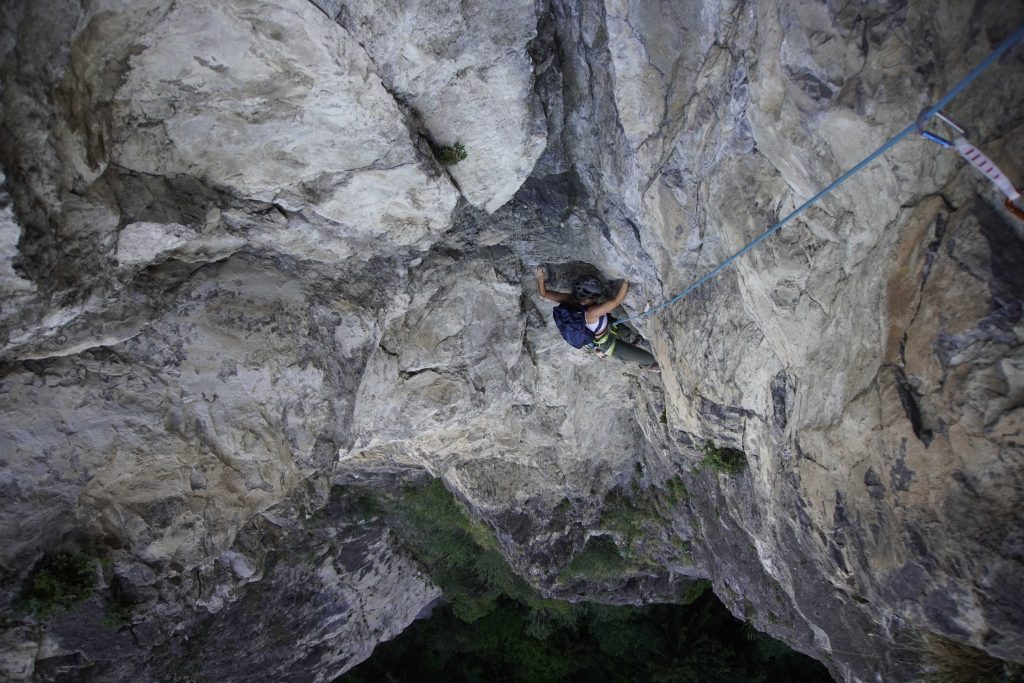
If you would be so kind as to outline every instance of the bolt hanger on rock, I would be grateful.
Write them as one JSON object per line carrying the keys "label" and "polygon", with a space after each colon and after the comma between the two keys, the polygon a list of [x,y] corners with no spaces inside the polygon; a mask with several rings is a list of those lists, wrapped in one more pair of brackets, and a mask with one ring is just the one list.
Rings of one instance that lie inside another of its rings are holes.
{"label": "bolt hanger on rock", "polygon": [[[925,123],[919,118],[916,122],[919,134],[923,137],[947,148],[955,148],[966,160],[994,183],[1006,196],[1004,203],[1005,208],[1018,219],[1024,220],[1024,207],[1021,203],[1021,193],[994,162],[966,139],[966,130],[943,111],[937,111],[934,116],[953,130],[955,135],[951,141],[925,129]],[[927,114],[927,109],[921,115]]]}

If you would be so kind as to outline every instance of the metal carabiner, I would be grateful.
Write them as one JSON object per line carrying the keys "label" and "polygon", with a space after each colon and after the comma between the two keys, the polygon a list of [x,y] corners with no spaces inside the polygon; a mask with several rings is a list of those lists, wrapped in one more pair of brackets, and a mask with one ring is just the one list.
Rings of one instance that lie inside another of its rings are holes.
{"label": "metal carabiner", "polygon": [[[930,110],[926,108],[920,113],[915,122],[915,126],[919,134],[923,137],[939,144],[945,147],[955,147],[954,142],[940,136],[927,130],[926,127],[929,117],[925,116]],[[934,116],[951,128],[954,132],[956,137],[966,137],[966,130],[959,124],[944,112],[940,110],[934,113]]]}

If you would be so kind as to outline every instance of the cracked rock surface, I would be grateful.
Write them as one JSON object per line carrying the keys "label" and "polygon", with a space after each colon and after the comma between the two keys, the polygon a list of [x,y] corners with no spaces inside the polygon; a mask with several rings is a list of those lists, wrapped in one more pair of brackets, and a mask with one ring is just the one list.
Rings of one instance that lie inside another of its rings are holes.
{"label": "cracked rock surface", "polygon": [[[1024,509],[1024,225],[1002,209],[1002,197],[953,152],[910,137],[684,300],[632,323],[661,366],[661,375],[573,350],[561,341],[533,281],[533,266],[546,265],[550,287],[565,292],[583,272],[632,283],[620,318],[672,297],[906,126],[1024,21],[1024,9],[1008,3],[810,3],[767,0],[466,1],[224,0],[59,3],[12,0],[0,4],[0,410],[0,678],[16,681],[297,678],[327,681],[354,666],[438,599],[439,591],[350,493],[365,486],[391,489],[436,476],[494,530],[512,566],[548,596],[629,604],[680,600],[692,579],[708,578],[733,614],[825,663],[838,681],[913,681],[922,663],[907,655],[925,634],[936,634],[1023,663]],[[1020,185],[1024,100],[1024,47],[1016,47],[949,106],[975,142]],[[77,547],[96,556],[96,597],[44,623],[12,609],[20,588],[44,554]],[[565,580],[564,568],[595,537],[613,542],[630,566],[617,578]],[[705,442],[746,453],[747,469],[728,476],[700,463]],[[433,154],[459,141],[468,158],[445,168]],[[626,501],[636,518],[627,534],[609,512]],[[128,607],[120,626],[99,626],[112,603]],[[243,642],[260,654],[243,662],[228,655]]]}

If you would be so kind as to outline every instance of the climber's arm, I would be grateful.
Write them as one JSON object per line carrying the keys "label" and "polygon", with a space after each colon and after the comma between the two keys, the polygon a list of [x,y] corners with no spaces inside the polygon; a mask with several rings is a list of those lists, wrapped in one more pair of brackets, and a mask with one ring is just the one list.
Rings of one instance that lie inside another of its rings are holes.
{"label": "climber's arm", "polygon": [[596,322],[601,316],[609,313],[622,304],[626,296],[628,289],[628,282],[624,280],[618,292],[614,298],[601,304],[590,307],[587,311],[586,316],[587,322],[592,323]]}
{"label": "climber's arm", "polygon": [[539,266],[535,269],[539,295],[544,298],[559,304],[567,302],[570,298],[570,294],[558,292],[552,292],[546,289],[545,282],[545,272],[543,267]]}

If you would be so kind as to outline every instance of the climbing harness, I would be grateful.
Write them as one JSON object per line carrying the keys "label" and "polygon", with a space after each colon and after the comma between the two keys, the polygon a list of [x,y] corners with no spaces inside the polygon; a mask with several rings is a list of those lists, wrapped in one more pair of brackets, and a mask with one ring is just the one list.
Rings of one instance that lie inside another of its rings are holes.
{"label": "climbing harness", "polygon": [[[603,334],[595,338],[593,344],[593,348],[599,356],[606,357],[612,357],[618,340],[618,334],[615,330],[615,323],[612,323]],[[600,348],[608,341],[611,337],[611,344],[605,349]]]}
{"label": "climbing harness", "polygon": [[1024,220],[1024,208],[1020,205],[1021,193],[1011,182],[998,166],[976,147],[967,140],[965,129],[956,122],[943,111],[937,111],[934,116],[953,130],[955,135],[952,141],[942,137],[925,129],[925,123],[920,120],[916,121],[919,134],[923,137],[948,148],[955,148],[960,154],[966,160],[994,183],[1006,196],[1004,203],[1005,208],[1019,219]]}
{"label": "climbing harness", "polygon": [[[613,325],[618,326],[630,321],[641,319],[666,308],[682,299],[720,272],[731,263],[778,230],[898,143],[905,137],[913,133],[922,131],[925,124],[966,88],[1005,53],[1024,37],[1024,24],[1009,37],[996,47],[991,54],[976,66],[949,91],[931,107],[923,111],[918,118],[849,170],[765,231],[756,237],[735,253],[677,295],[660,304],[634,316],[617,321]],[[1008,202],[1015,207],[1010,209],[1016,215],[1021,215],[1016,212],[1017,205],[1013,202]],[[933,140],[938,136],[928,137]]]}

